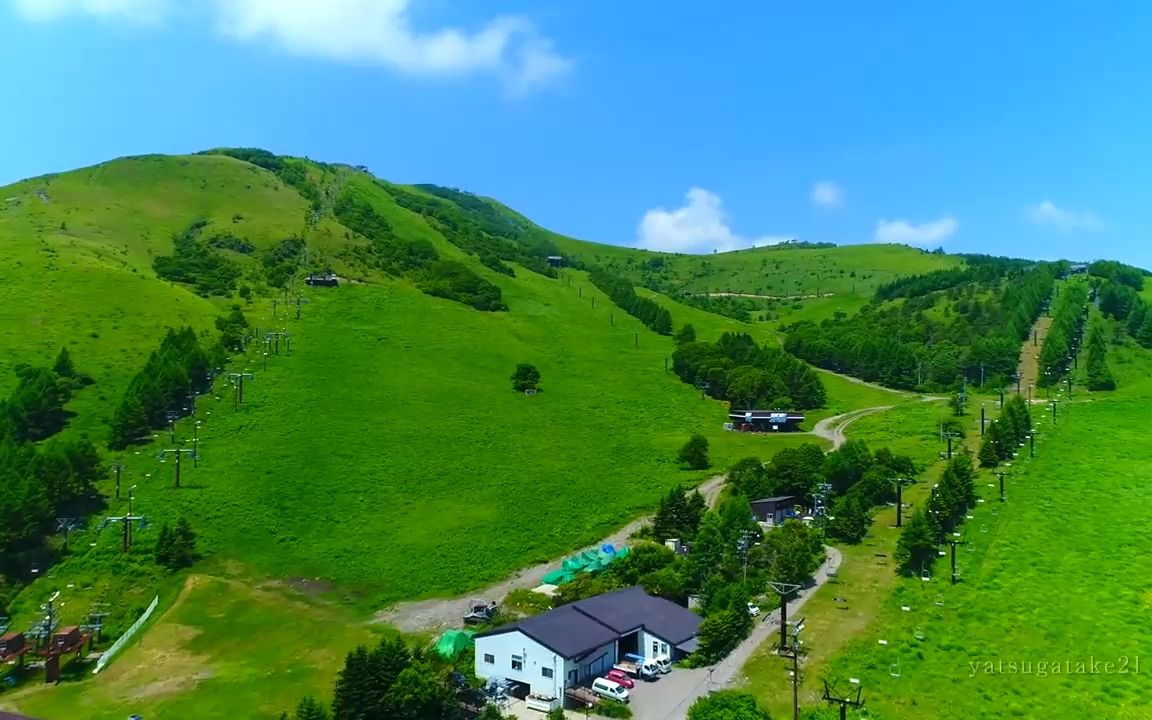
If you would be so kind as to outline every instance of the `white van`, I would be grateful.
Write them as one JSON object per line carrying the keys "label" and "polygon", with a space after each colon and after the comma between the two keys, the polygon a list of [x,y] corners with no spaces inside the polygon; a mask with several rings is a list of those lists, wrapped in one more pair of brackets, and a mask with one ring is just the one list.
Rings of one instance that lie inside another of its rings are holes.
{"label": "white van", "polygon": [[656,658],[653,660],[647,661],[653,663],[661,674],[669,674],[672,668],[672,661],[668,656],[664,655]]}
{"label": "white van", "polygon": [[628,690],[618,683],[604,678],[596,678],[593,682],[591,686],[592,691],[598,695],[625,703],[629,702],[629,694]]}

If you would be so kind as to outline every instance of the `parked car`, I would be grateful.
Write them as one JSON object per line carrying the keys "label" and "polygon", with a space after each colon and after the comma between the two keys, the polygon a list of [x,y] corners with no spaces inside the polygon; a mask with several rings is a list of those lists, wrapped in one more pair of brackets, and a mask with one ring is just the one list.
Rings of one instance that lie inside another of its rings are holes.
{"label": "parked car", "polygon": [[630,689],[634,687],[634,681],[625,671],[615,668],[613,668],[606,673],[604,677],[623,686],[624,687]]}
{"label": "parked car", "polygon": [[671,672],[672,666],[672,661],[667,655],[658,657],[650,662],[653,662],[661,674],[667,674]]}
{"label": "parked car", "polygon": [[594,693],[603,697],[613,699],[625,703],[629,703],[629,691],[618,683],[604,678],[596,678],[593,682],[591,688]]}
{"label": "parked car", "polygon": [[750,617],[757,617],[761,611],[759,607],[751,602],[747,602],[747,607]]}
{"label": "parked car", "polygon": [[661,672],[659,666],[655,661],[638,656],[630,656],[626,660],[621,660],[615,664],[613,669],[618,670],[634,678],[653,678]]}

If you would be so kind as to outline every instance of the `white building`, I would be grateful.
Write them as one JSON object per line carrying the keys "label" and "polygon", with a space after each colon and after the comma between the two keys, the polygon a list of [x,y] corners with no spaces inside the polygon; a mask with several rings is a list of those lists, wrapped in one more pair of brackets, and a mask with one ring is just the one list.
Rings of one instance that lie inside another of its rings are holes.
{"label": "white building", "polygon": [[531,693],[559,697],[566,688],[583,684],[604,673],[627,654],[649,657],[667,656],[675,660],[697,648],[696,635],[702,618],[671,601],[647,595],[641,587],[632,587],[569,604],[543,614],[475,635],[475,675],[479,678],[505,680],[528,687]]}

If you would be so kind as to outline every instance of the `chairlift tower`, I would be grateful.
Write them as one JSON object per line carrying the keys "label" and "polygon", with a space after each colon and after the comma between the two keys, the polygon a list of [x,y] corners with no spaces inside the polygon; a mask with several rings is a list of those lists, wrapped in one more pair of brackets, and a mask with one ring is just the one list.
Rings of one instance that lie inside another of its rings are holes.
{"label": "chairlift tower", "polygon": [[286,352],[290,353],[290,343],[291,335],[285,330],[280,330],[278,331],[269,331],[266,335],[266,341],[271,341],[274,354],[279,355],[280,340],[283,338],[285,342]]}
{"label": "chairlift tower", "polygon": [[804,618],[801,619],[791,624],[790,644],[787,649],[781,650],[780,655],[792,661],[791,680],[793,695],[793,720],[799,720],[800,715],[798,695],[801,678],[799,663],[799,659],[802,653],[802,642],[798,637],[804,628]]}
{"label": "chairlift tower", "polygon": [[947,431],[940,434],[947,440],[947,459],[951,459],[953,454],[953,439],[962,437],[960,434],[954,431]]}
{"label": "chairlift tower", "polygon": [[234,389],[234,408],[238,408],[243,402],[244,379],[253,380],[255,375],[249,371],[242,372],[236,372],[228,373],[228,378],[233,383]]}
{"label": "chairlift tower", "polygon": [[780,602],[780,640],[778,650],[783,651],[787,650],[789,644],[787,633],[787,603],[789,598],[795,591],[799,590],[801,586],[797,584],[774,581],[770,581],[767,585],[779,596]]}
{"label": "chairlift tower", "polygon": [[858,679],[850,677],[849,682],[856,686],[855,697],[851,695],[840,695],[833,692],[833,688],[828,680],[824,680],[825,691],[822,698],[829,703],[839,705],[839,714],[840,720],[847,720],[847,707],[854,707],[858,708],[864,706],[864,702],[861,697],[862,695],[862,688]]}
{"label": "chairlift tower", "polygon": [[298,321],[301,317],[301,309],[303,304],[309,303],[309,299],[304,297],[300,295],[295,296],[294,301],[296,312],[296,318]]}
{"label": "chairlift tower", "polygon": [[999,502],[1006,502],[1005,491],[1005,477],[1007,473],[1003,471],[996,471],[994,474],[999,478]]}
{"label": "chairlift tower", "polygon": [[147,520],[144,516],[134,514],[132,509],[135,485],[128,488],[128,511],[124,515],[106,517],[97,530],[101,530],[113,523],[121,522],[121,552],[126,553],[131,546],[132,540],[132,524],[137,523],[140,529],[147,527]]}
{"label": "chairlift tower", "polygon": [[157,456],[162,462],[166,460],[169,454],[174,455],[174,488],[181,488],[181,459],[182,455],[187,454],[195,456],[196,450],[188,448],[170,448],[160,450]]}
{"label": "chairlift tower", "polygon": [[904,486],[912,484],[913,480],[900,477],[889,481],[896,486],[896,528],[902,528],[902,523],[903,509],[902,490]]}
{"label": "chairlift tower", "polygon": [[64,539],[62,551],[67,553],[69,545],[69,533],[83,526],[81,518],[59,517],[56,520],[56,530],[64,532]]}
{"label": "chairlift tower", "polygon": [[954,586],[957,583],[958,577],[956,561],[956,549],[958,545],[968,545],[965,540],[958,538],[950,538],[945,541],[950,545],[951,549],[950,553],[951,557],[951,582]]}

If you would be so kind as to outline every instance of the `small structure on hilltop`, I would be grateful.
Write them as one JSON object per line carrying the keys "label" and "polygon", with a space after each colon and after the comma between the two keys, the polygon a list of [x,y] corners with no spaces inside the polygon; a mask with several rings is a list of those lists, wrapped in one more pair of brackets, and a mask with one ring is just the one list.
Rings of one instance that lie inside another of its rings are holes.
{"label": "small structure on hilltop", "polygon": [[338,276],[330,269],[323,272],[317,273],[310,273],[306,279],[306,284],[312,286],[338,286]]}
{"label": "small structure on hilltop", "polygon": [[549,266],[555,268],[560,268],[565,266],[565,261],[562,256],[554,255],[550,255],[552,256],[547,256],[546,260]]}
{"label": "small structure on hilltop", "polygon": [[731,410],[729,414],[733,428],[742,432],[759,432],[796,431],[805,419],[804,414],[793,411],[771,410],[751,410],[743,411]]}

